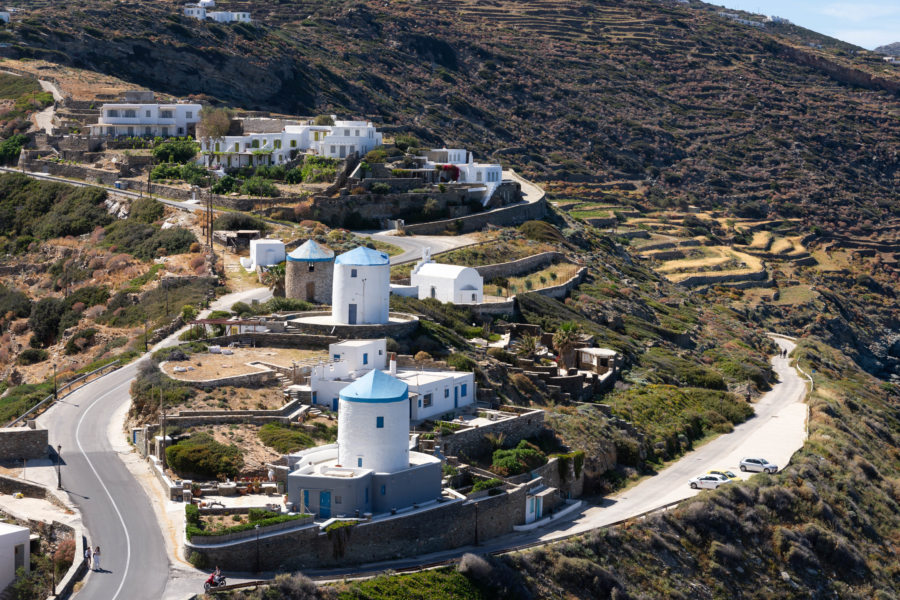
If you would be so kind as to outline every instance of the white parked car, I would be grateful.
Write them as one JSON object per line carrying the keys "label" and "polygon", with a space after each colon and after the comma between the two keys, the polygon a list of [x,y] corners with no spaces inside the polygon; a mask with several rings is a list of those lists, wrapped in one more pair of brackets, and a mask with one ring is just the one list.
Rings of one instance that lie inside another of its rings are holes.
{"label": "white parked car", "polygon": [[689,480],[689,484],[692,489],[715,489],[724,484],[730,483],[730,480],[726,477],[720,475],[710,474],[703,474]]}
{"label": "white parked car", "polygon": [[778,471],[778,466],[769,462],[765,459],[761,458],[743,458],[740,463],[740,469],[741,471],[774,473]]}

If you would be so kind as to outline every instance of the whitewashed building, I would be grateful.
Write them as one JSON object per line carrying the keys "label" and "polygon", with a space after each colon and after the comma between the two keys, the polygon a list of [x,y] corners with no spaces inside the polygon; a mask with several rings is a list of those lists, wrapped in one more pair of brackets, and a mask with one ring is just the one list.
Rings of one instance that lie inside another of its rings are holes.
{"label": "whitewashed building", "polygon": [[15,580],[15,573],[18,568],[23,567],[27,573],[30,569],[30,529],[6,523],[0,523],[0,589],[4,589]]}
{"label": "whitewashed building", "polygon": [[303,152],[330,158],[343,159],[355,153],[363,155],[382,144],[382,135],[371,122],[363,121],[335,121],[335,125],[286,125],[280,133],[250,133],[239,136],[227,136],[216,139],[201,139],[201,160],[205,166],[231,168],[246,166],[273,165],[284,164]]}
{"label": "whitewashed building", "polygon": [[404,382],[409,388],[408,420],[415,423],[445,415],[455,415],[475,403],[476,391],[474,376],[472,372],[410,368],[397,368],[396,362],[387,363],[386,339],[350,340],[329,345],[330,360],[311,367],[308,384],[312,404],[323,406],[331,410],[338,410],[341,390],[373,370],[384,369],[389,365],[391,375]]}
{"label": "whitewashed building", "polygon": [[425,249],[422,260],[417,263],[411,272],[410,284],[418,288],[418,299],[434,298],[442,302],[448,302],[456,304],[475,304],[483,302],[483,279],[476,269],[469,267],[434,263],[430,256],[430,249]]}
{"label": "whitewashed building", "polygon": [[[474,183],[483,184],[481,200],[484,207],[488,204],[494,192],[503,181],[502,168],[501,164],[476,163],[471,152],[461,149],[453,149],[441,148],[429,150],[426,154],[425,168],[445,169],[447,180],[460,183]],[[468,190],[470,194],[477,193],[478,188]]]}
{"label": "whitewashed building", "polygon": [[214,0],[200,0],[196,3],[189,3],[184,5],[184,15],[201,20],[211,20],[222,23],[233,22],[240,22],[251,23],[251,17],[249,12],[218,11],[212,10],[216,6]]}
{"label": "whitewashed building", "polygon": [[335,121],[329,132],[321,141],[317,141],[313,147],[317,154],[328,157],[342,159],[357,152],[362,156],[382,144],[382,135],[370,121]]}
{"label": "whitewashed building", "polygon": [[256,239],[250,241],[249,250],[249,264],[246,268],[252,272],[257,267],[262,267],[276,265],[285,261],[286,257],[285,245],[283,241],[275,239]]}
{"label": "whitewashed building", "polygon": [[91,137],[100,137],[141,136],[148,137],[173,137],[192,136],[200,119],[201,104],[188,103],[152,104],[138,103],[103,104],[98,123],[89,125]]}

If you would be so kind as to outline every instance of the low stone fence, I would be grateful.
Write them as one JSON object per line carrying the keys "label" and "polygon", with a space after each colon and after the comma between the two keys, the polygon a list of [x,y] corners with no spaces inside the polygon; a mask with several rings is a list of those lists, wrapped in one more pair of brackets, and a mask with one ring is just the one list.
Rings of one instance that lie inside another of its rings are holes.
{"label": "low stone fence", "polygon": [[[485,437],[489,434],[503,435],[506,443],[514,445],[521,440],[537,435],[544,427],[544,410],[530,410],[512,418],[494,422],[490,424],[458,431],[452,434],[441,436],[441,452],[446,456],[478,456],[489,452],[492,448],[490,441]],[[511,407],[505,407],[500,410],[509,411]]]}
{"label": "low stone fence", "polygon": [[723,283],[732,283],[749,281],[758,282],[768,279],[768,272],[764,269],[754,272],[731,274],[725,274],[717,275],[713,274],[692,276],[678,282],[677,284],[683,287],[694,287],[706,285],[713,285]]}
{"label": "low stone fence", "polygon": [[486,315],[496,316],[501,315],[513,315],[515,312],[515,299],[513,298],[504,301],[498,302],[487,302],[468,306],[476,316],[482,318]]}
{"label": "low stone fence", "polygon": [[113,185],[121,176],[118,171],[110,171],[88,167],[26,158],[26,151],[23,151],[18,166],[32,172],[73,179],[78,179],[93,183],[98,182],[107,185]]}
{"label": "low stone fence", "polygon": [[[255,540],[257,533],[255,529],[250,529],[243,531],[220,535],[212,535],[208,536],[198,535],[193,535],[190,541],[194,546],[200,546],[253,538]],[[265,535],[281,531],[311,526],[314,521],[314,516],[310,515],[308,516],[271,525],[259,528],[259,535]]]}
{"label": "low stone fence", "polygon": [[[206,390],[223,386],[248,387],[254,388],[266,386],[276,378],[273,370],[267,367],[260,365],[252,365],[260,369],[254,372],[237,375],[233,375],[205,380],[191,380],[178,378],[175,373],[171,377],[187,385]],[[163,361],[159,366],[161,370],[171,361]]]}
{"label": "low stone fence", "polygon": [[528,272],[532,272],[539,269],[558,262],[570,262],[564,254],[554,251],[550,251],[537,254],[513,261],[475,267],[475,269],[483,278],[487,282],[500,277],[509,277]]}
{"label": "low stone fence", "polygon": [[223,346],[227,346],[233,343],[238,344],[248,344],[253,347],[292,348],[316,350],[326,348],[330,344],[340,341],[339,337],[332,335],[320,335],[297,332],[287,333],[261,332],[247,332],[249,333],[212,337],[202,340],[208,344],[217,344]]}
{"label": "low stone fence", "polygon": [[7,476],[0,475],[0,493],[9,495],[17,493],[21,493],[26,497],[44,499],[48,497],[48,493],[45,488],[37,484],[30,483],[24,480]]}
{"label": "low stone fence", "polygon": [[[366,339],[382,337],[391,337],[395,338],[404,337],[411,334],[418,328],[419,320],[415,315],[403,313],[390,312],[389,317],[394,321],[384,324],[362,324],[356,325],[302,322],[294,319],[288,323],[289,330],[295,330],[299,333],[317,335],[329,335],[336,336],[342,339]],[[315,311],[302,313],[301,316],[309,317],[318,316],[331,316],[331,311]]]}
{"label": "low stone fence", "polygon": [[565,298],[571,290],[582,283],[587,274],[588,267],[581,267],[575,275],[567,281],[561,284],[536,290],[527,293],[533,293],[544,296],[558,299]]}
{"label": "low stone fence", "polygon": [[425,223],[406,225],[405,230],[408,234],[419,235],[437,235],[449,230],[465,233],[480,230],[489,225],[501,227],[506,226],[518,225],[526,221],[542,219],[546,214],[546,198],[541,199],[531,203],[523,202],[455,219],[449,219]]}
{"label": "low stone fence", "polygon": [[254,556],[258,546],[261,568],[265,570],[291,570],[351,565],[387,559],[415,556],[471,544],[512,532],[514,525],[524,523],[526,486],[522,485],[497,495],[473,500],[449,500],[390,516],[380,516],[370,521],[361,521],[343,531],[340,537],[330,535],[318,527],[310,526],[269,533],[261,530],[258,545],[255,535],[249,539],[197,546],[191,540],[184,543],[185,558],[196,552],[206,559],[207,564],[214,564],[224,569],[245,571],[248,566],[247,556]]}

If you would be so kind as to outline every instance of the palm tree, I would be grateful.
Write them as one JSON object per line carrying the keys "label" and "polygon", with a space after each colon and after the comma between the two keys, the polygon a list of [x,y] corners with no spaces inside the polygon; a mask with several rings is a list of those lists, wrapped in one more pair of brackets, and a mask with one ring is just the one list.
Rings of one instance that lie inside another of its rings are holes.
{"label": "palm tree", "polygon": [[525,334],[521,337],[518,344],[517,353],[527,359],[533,358],[537,351],[538,341],[537,337]]}
{"label": "palm tree", "polygon": [[578,326],[572,322],[563,322],[553,336],[553,344],[559,355],[558,362],[560,369],[565,369],[574,364],[574,359],[573,352],[579,341]]}
{"label": "palm tree", "polygon": [[278,297],[285,297],[285,263],[283,262],[276,265],[270,266],[264,273],[262,277],[262,283],[268,287],[273,292],[273,296]]}

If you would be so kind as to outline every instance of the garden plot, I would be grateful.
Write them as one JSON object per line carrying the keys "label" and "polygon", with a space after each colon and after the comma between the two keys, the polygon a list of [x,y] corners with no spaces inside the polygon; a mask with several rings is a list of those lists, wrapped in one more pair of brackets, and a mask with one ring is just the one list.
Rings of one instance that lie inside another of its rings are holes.
{"label": "garden plot", "polygon": [[764,268],[761,260],[748,254],[736,251],[724,246],[701,248],[705,256],[698,258],[690,258],[666,261],[656,269],[671,281],[676,283],[694,276],[710,275],[723,276],[744,275],[761,272]]}
{"label": "garden plot", "polygon": [[538,290],[559,285],[567,281],[576,275],[581,266],[568,263],[559,263],[527,275],[511,277],[503,282],[492,281],[484,283],[484,296],[510,297],[518,293]]}

